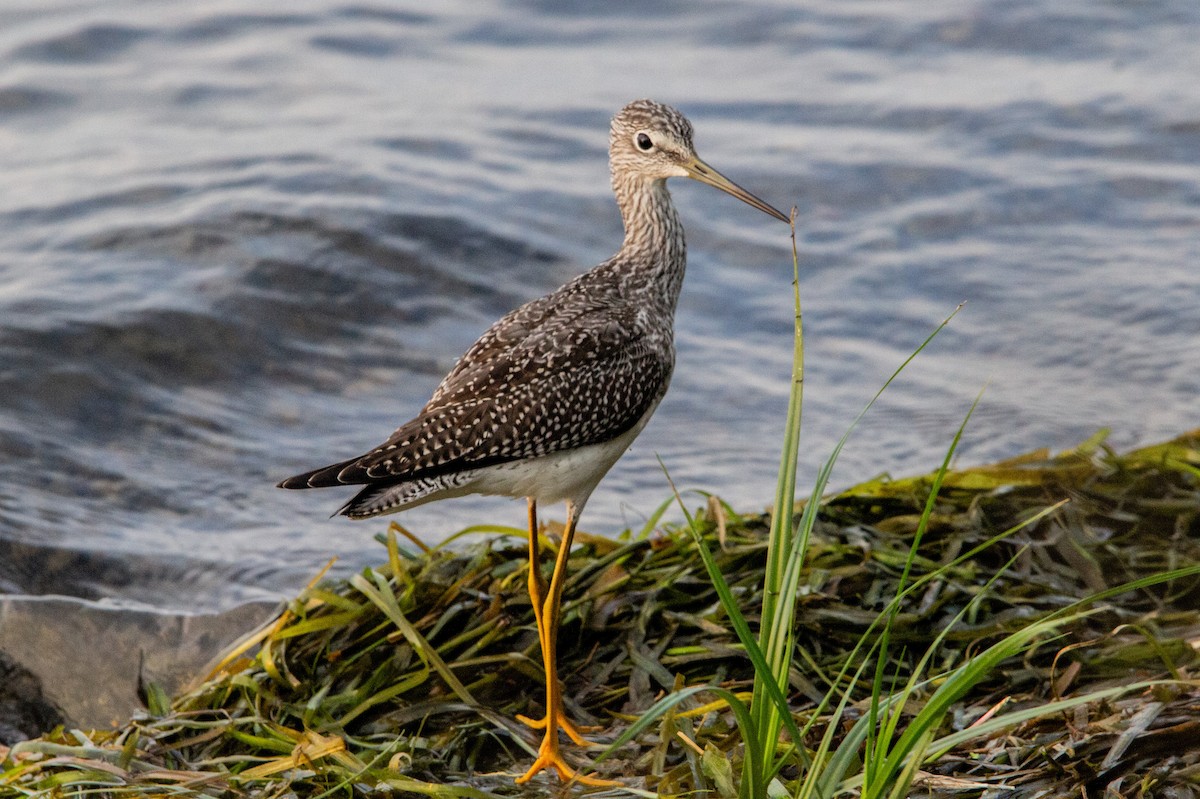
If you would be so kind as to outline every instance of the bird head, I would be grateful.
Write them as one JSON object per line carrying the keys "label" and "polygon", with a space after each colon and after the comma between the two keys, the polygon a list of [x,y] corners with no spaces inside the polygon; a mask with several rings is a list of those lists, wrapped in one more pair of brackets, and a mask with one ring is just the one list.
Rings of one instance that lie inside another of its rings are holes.
{"label": "bird head", "polygon": [[670,106],[646,99],[629,103],[613,118],[610,131],[610,162],[615,182],[618,178],[629,177],[647,180],[664,180],[671,177],[688,177],[722,190],[750,205],[787,223],[789,217],[731,181],[700,159],[693,146],[693,127],[684,115]]}

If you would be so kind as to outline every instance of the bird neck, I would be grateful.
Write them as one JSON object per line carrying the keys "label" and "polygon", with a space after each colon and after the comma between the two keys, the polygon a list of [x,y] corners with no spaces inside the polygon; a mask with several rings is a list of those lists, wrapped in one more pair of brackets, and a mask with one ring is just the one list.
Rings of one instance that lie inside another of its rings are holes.
{"label": "bird neck", "polygon": [[681,288],[686,260],[686,247],[683,229],[664,179],[649,180],[636,178],[621,180],[614,176],[613,187],[622,216],[625,232],[624,243],[615,260],[621,261],[630,281],[636,281],[668,301],[672,312]]}

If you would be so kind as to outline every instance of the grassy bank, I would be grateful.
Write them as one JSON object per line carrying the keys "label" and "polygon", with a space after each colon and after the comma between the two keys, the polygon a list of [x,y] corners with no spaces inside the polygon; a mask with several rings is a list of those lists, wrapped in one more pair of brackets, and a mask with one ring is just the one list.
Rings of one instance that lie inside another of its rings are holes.
{"label": "grassy bank", "polygon": [[[147,689],[149,710],[117,730],[88,732],[59,730],[1,753],[0,797],[45,791],[73,795],[347,795],[383,789],[437,795],[544,795],[547,783],[520,789],[511,783],[533,757],[537,735],[512,719],[517,713],[540,717],[540,668],[520,530],[462,547],[429,550],[393,532],[378,566],[344,583],[316,583],[193,690],[173,699]],[[1166,443],[1117,456],[1096,441],[1053,457],[1043,453],[948,474],[908,577],[909,584],[1030,518],[1036,520],[942,572],[905,600],[892,625],[884,688],[899,686],[938,637],[932,680],[904,706],[914,714],[945,671],[1004,635],[1090,596],[1149,575],[1200,564],[1200,430]],[[1194,575],[1100,599],[1056,636],[1039,637],[954,704],[939,737],[980,725],[981,737],[957,736],[922,767],[915,784],[921,795],[1200,797],[1200,684],[1194,680],[1200,643],[1200,577]],[[730,627],[687,532],[656,527],[612,539],[582,535],[567,584],[559,661],[571,713],[594,727],[593,740],[612,741],[661,696],[687,686],[718,685],[748,698],[753,669]],[[826,499],[804,567],[788,701],[812,748],[826,729],[814,710],[830,688],[851,694],[847,720],[865,712],[871,685],[848,685],[860,639],[895,593],[932,479],[924,478],[866,483]],[[596,765],[596,772],[641,792],[726,794],[743,752],[735,720],[718,697],[699,691]],[[755,624],[765,565],[765,517],[740,516],[713,499],[698,514],[704,536],[748,620]],[[1038,719],[1019,715],[1054,701],[1091,694],[1103,697]],[[1017,721],[998,730],[987,725],[1007,713]],[[777,777],[785,788],[798,775],[787,766]],[[574,750],[581,765],[603,750]]]}

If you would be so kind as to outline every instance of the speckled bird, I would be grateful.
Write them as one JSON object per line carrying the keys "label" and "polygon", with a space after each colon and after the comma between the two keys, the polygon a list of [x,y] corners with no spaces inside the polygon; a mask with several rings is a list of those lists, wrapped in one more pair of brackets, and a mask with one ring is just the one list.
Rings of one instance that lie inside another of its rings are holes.
{"label": "speckled bird", "polygon": [[[579,516],[595,487],[645,426],[667,390],[675,359],[673,321],[687,263],[684,231],[665,183],[669,177],[689,177],[717,188],[782,221],[789,217],[724,177],[695,155],[692,124],[676,109],[647,99],[627,104],[611,121],[609,170],[625,230],[624,244],[614,256],[544,297],[525,304],[495,322],[459,360],[418,414],[367,454],[283,480],[279,487],[297,489],[336,486],[362,486],[339,512],[355,520],[390,513],[440,499],[475,493],[527,498],[530,561],[528,585],[543,655],[546,684],[546,717],[522,722],[545,731],[536,761],[517,781],[523,783],[550,767],[563,779],[604,785],[605,781],[578,775],[560,752],[559,730],[581,746],[587,743],[564,713],[556,666],[557,630],[567,559]],[[540,567],[537,504],[565,501],[567,519],[549,582]]]}

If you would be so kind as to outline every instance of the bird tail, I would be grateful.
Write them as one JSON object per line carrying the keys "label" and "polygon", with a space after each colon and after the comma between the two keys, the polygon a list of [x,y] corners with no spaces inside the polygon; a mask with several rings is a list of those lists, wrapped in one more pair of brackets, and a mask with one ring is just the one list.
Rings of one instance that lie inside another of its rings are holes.
{"label": "bird tail", "polygon": [[472,474],[468,472],[445,475],[367,484],[361,491],[341,507],[337,513],[356,520],[395,512],[446,497],[461,496],[470,492],[466,486],[471,482]]}
{"label": "bird tail", "polygon": [[287,489],[304,489],[356,484],[358,481],[342,479],[340,475],[348,467],[356,463],[360,458],[354,458],[349,460],[337,463],[304,473],[290,477],[278,483],[277,487]]}

